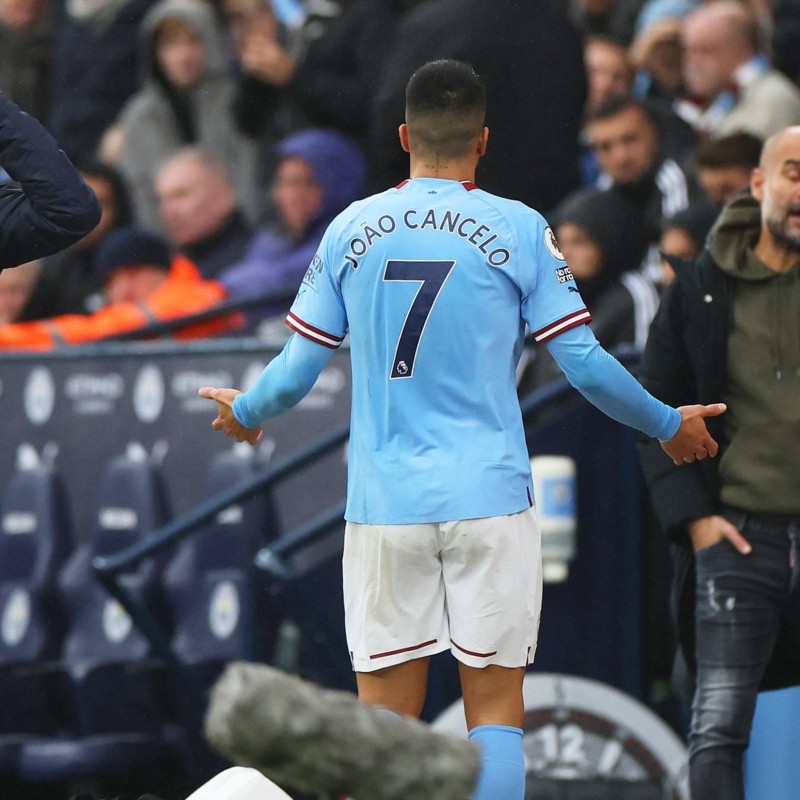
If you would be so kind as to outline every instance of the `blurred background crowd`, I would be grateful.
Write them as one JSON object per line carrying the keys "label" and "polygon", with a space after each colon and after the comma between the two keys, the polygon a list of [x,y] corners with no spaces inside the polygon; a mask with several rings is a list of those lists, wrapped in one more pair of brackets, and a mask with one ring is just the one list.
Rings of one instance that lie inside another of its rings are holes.
{"label": "blurred background crowd", "polygon": [[[409,168],[396,136],[403,117],[405,84],[416,67],[437,57],[459,58],[472,64],[488,85],[490,148],[477,173],[480,188],[526,202],[548,217],[593,317],[593,327],[603,346],[643,345],[662,290],[674,274],[661,253],[689,259],[698,253],[723,204],[746,186],[766,136],[800,122],[800,0],[298,0],[0,0],[0,90],[44,123],[96,193],[103,211],[99,227],[70,250],[0,275],[0,348],[42,348],[88,341],[244,298],[265,297],[245,311],[183,330],[182,337],[254,332],[270,317],[286,310],[328,222],[352,201],[401,182]],[[554,375],[545,352],[526,364],[524,381],[535,387]]]}

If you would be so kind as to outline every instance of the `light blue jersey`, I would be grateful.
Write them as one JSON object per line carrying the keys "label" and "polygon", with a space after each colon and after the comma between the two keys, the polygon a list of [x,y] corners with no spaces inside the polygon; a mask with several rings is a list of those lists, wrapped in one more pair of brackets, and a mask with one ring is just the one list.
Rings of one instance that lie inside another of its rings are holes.
{"label": "light blue jersey", "polygon": [[442,521],[512,514],[533,504],[529,460],[515,384],[515,371],[522,349],[526,323],[539,342],[591,320],[545,219],[521,203],[493,196],[468,183],[420,177],[351,206],[330,225],[286,320],[292,329],[309,340],[336,349],[349,330],[353,381],[352,415],[346,519],[355,522],[393,524]]}

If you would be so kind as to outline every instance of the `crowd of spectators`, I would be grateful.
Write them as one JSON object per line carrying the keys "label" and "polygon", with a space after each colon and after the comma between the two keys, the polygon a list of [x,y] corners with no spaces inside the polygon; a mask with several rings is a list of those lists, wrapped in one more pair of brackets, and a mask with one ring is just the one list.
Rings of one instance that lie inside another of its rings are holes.
{"label": "crowd of spectators", "polygon": [[[440,0],[0,0],[0,90],[46,125],[97,195],[104,214],[96,230],[69,250],[3,277],[0,288],[1,325],[72,315],[95,315],[112,301],[102,263],[105,241],[120,230],[161,240],[171,255],[193,264],[197,279],[214,285],[212,294],[229,301],[266,293],[284,294],[243,315],[234,329],[251,333],[265,316],[285,311],[327,223],[350,202],[406,178],[407,156],[398,145],[397,128],[403,119],[405,82],[417,67],[434,58],[457,58],[472,64],[488,85],[491,142],[477,174],[481,188],[528,203],[549,218],[573,267],[602,343],[641,345],[671,271],[660,252],[686,257],[698,252],[722,205],[746,187],[766,136],[800,121],[800,3],[793,0]],[[539,363],[534,383],[551,374],[547,363]],[[3,341],[25,347],[25,336],[8,336]]]}

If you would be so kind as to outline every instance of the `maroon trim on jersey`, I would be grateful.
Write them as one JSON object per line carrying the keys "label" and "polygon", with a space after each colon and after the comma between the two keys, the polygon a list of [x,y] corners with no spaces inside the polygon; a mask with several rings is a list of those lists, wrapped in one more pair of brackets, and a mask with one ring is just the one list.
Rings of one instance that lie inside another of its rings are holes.
{"label": "maroon trim on jersey", "polygon": [[494,651],[486,653],[481,653],[468,650],[462,647],[455,642],[451,639],[451,643],[460,651],[468,655],[481,658],[487,658],[496,655],[498,651]]}
{"label": "maroon trim on jersey", "polygon": [[[474,182],[470,181],[460,181],[461,185],[468,191],[474,190],[478,188]],[[411,179],[405,179],[394,188],[401,189],[410,183]]]}
{"label": "maroon trim on jersey", "polygon": [[585,324],[591,321],[591,316],[588,309],[584,308],[571,313],[555,321],[533,333],[534,338],[536,342],[543,342],[549,340],[555,336],[581,324]]}
{"label": "maroon trim on jersey", "polygon": [[293,330],[308,339],[331,349],[337,349],[341,344],[344,337],[336,336],[309,324],[289,311],[284,323]]}
{"label": "maroon trim on jersey", "polygon": [[530,488],[526,486],[526,488],[527,498],[529,503],[529,507],[533,507],[533,500],[531,494]]}
{"label": "maroon trim on jersey", "polygon": [[369,655],[370,660],[378,659],[416,650],[423,648],[436,643],[438,639],[434,639],[411,646],[390,651]]}

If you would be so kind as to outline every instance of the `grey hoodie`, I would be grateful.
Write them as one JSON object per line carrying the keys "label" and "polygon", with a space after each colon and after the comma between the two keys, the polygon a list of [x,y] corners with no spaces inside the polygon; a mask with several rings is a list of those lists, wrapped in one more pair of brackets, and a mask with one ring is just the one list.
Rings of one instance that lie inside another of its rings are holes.
{"label": "grey hoodie", "polygon": [[723,400],[729,406],[724,418],[726,438],[730,443],[720,460],[721,496],[722,502],[753,511],[774,512],[787,508],[787,499],[794,509],[800,489],[800,260],[786,273],[775,272],[757,259],[752,249],[759,235],[761,220],[759,204],[750,196],[742,196],[733,201],[723,212],[711,233],[710,248],[712,256],[721,269],[736,280],[727,358],[728,378]]}
{"label": "grey hoodie", "polygon": [[[237,131],[231,112],[235,86],[228,74],[225,42],[210,4],[197,0],[162,0],[149,11],[142,23],[140,34],[142,89],[128,101],[119,118],[125,137],[120,167],[129,183],[138,220],[147,228],[160,229],[154,179],[160,165],[187,144],[192,144],[215,153],[226,165],[241,208],[253,220],[259,211],[256,181],[256,149],[253,143]],[[181,19],[197,31],[205,46],[206,70],[198,85],[193,88],[186,99],[191,112],[196,139],[190,143],[183,136],[163,78],[155,61],[153,38],[158,25],[167,18]]]}

